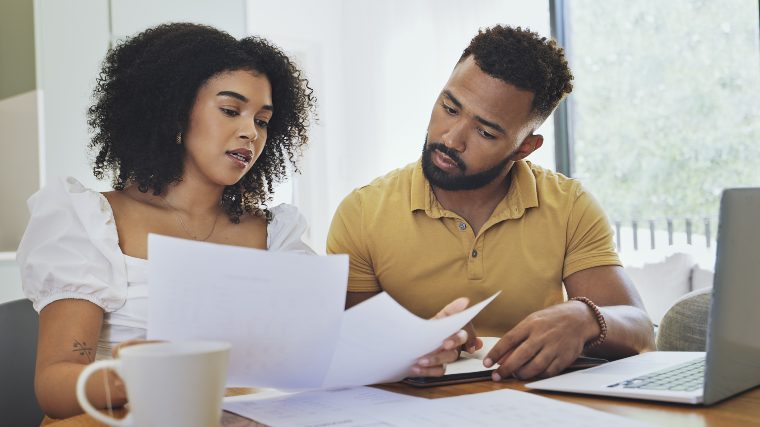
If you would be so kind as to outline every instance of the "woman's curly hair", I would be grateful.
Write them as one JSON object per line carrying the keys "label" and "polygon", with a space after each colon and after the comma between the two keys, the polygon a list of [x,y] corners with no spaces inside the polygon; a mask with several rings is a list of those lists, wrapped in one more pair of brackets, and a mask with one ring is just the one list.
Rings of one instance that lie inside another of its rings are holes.
{"label": "woman's curly hair", "polygon": [[483,72],[521,89],[534,93],[532,116],[544,119],[549,116],[563,98],[572,91],[572,75],[562,49],[552,40],[526,29],[498,25],[478,32],[459,58],[460,63],[472,54],[476,63]]}
{"label": "woman's curly hair", "polygon": [[226,187],[220,203],[232,222],[237,223],[245,212],[271,219],[265,203],[271,199],[274,185],[287,176],[286,159],[297,172],[296,160],[309,140],[307,131],[316,102],[313,92],[299,69],[283,52],[265,39],[250,37],[238,40],[226,33],[208,26],[186,23],[171,23],[150,28],[122,42],[107,53],[93,95],[93,104],[88,111],[88,124],[93,135],[89,146],[95,155],[93,171],[98,180],[110,174],[115,190],[122,190],[128,185],[137,185],[140,191],[161,195],[168,185],[181,180],[185,145],[175,143],[178,133],[188,128],[190,114],[199,90],[210,78],[227,71],[248,70],[265,75],[271,84],[274,112],[268,126],[268,135],[265,148],[248,173],[238,183]]}

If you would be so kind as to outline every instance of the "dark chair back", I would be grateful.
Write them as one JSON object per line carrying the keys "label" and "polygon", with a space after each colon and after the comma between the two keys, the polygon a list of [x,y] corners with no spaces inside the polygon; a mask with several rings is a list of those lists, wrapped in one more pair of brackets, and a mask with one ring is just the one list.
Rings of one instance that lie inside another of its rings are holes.
{"label": "dark chair back", "polygon": [[0,304],[0,425],[7,426],[39,426],[43,418],[43,413],[37,402],[34,391],[34,379],[38,329],[38,316],[30,301],[23,299]]}

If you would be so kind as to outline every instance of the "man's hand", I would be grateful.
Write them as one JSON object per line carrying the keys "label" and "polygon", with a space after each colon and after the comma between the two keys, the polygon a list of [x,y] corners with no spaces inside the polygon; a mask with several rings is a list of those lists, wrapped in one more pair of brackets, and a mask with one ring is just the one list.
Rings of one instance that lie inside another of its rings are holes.
{"label": "man's hand", "polygon": [[554,376],[569,366],[583,351],[585,343],[600,334],[599,326],[587,306],[583,302],[571,301],[543,309],[528,316],[502,337],[484,359],[484,366],[489,368],[496,364],[501,365],[492,373],[492,380],[498,381],[511,375],[519,379]]}
{"label": "man's hand", "polygon": [[[416,364],[410,369],[413,376],[442,376],[445,372],[446,364],[456,361],[459,356],[459,350],[463,345],[468,349],[476,346],[480,343],[478,348],[482,347],[482,342],[474,336],[474,329],[471,324],[468,324],[473,333],[472,335],[468,334],[467,327],[448,337],[438,349],[418,359]],[[450,303],[434,316],[434,319],[446,317],[462,311],[468,306],[469,300],[463,297],[457,299]]]}

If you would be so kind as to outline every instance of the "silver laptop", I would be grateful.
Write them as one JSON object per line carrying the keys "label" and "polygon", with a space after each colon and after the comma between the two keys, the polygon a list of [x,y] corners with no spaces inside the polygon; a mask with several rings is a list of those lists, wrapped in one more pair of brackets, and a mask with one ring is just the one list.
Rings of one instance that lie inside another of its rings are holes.
{"label": "silver laptop", "polygon": [[574,372],[527,384],[528,388],[543,390],[709,405],[756,386],[760,385],[760,188],[725,189],[721,200],[716,263],[709,320],[706,352],[649,352],[612,362],[593,368]]}

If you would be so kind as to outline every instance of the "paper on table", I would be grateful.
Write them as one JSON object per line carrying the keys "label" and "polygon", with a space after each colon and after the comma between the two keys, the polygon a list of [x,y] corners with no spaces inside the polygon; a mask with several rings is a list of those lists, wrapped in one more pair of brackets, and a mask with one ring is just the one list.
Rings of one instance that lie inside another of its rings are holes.
{"label": "paper on table", "polygon": [[531,426],[552,426],[575,427],[605,425],[613,425],[617,427],[641,427],[647,424],[585,407],[514,390],[504,389],[490,392],[435,399],[422,399],[365,387],[347,389],[314,391],[267,399],[245,400],[243,395],[233,401],[225,400],[224,409],[268,425],[289,426],[339,425],[347,427],[368,425],[430,427],[459,427],[463,425],[496,426],[508,425],[512,427]]}
{"label": "paper on table", "polygon": [[358,388],[339,389],[305,392],[276,397],[260,398],[255,395],[226,398],[223,405],[223,409],[255,420],[259,423],[275,426],[313,426],[326,425],[359,426],[373,425],[376,420],[373,416],[368,416],[365,412],[374,412],[373,408],[381,411],[398,403],[425,399],[418,398],[367,387],[356,387]]}
{"label": "paper on table", "polygon": [[336,347],[343,315],[347,285],[348,259],[345,255],[318,256],[260,250],[192,241],[150,234],[149,239],[149,281],[150,291],[148,321],[148,338],[173,340],[196,339],[213,339],[229,341],[232,345],[227,385],[251,385],[280,388],[317,388],[321,386]]}
{"label": "paper on table", "polygon": [[342,325],[337,348],[323,386],[327,388],[372,384],[397,381],[409,375],[408,369],[412,366],[417,358],[434,350],[440,346],[443,340],[465,325],[500,293],[500,291],[487,299],[459,313],[441,319],[422,319],[405,309],[384,292],[346,311]]}
{"label": "paper on table", "polygon": [[367,411],[367,416],[378,418],[382,417],[383,422],[391,426],[442,427],[459,427],[463,425],[525,427],[544,426],[581,427],[592,426],[641,427],[649,424],[588,408],[580,405],[567,403],[529,393],[506,389],[495,391],[428,400],[424,402],[401,402],[381,411]]}

